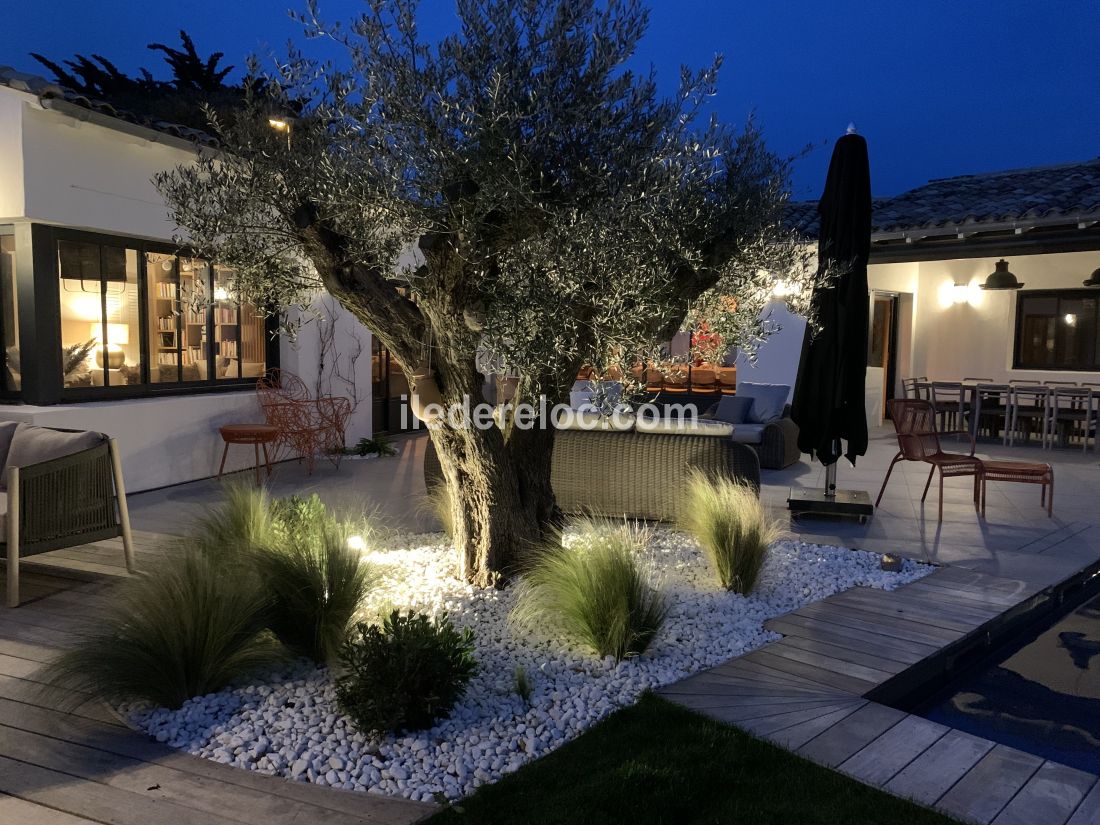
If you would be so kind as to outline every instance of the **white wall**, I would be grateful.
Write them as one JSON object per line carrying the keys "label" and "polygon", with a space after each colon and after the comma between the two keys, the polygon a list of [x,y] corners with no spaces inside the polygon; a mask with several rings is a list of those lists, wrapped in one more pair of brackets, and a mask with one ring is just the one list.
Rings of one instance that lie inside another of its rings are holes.
{"label": "white wall", "polygon": [[25,96],[5,87],[0,87],[0,220],[18,217],[25,213],[24,204],[22,118]]}
{"label": "white wall", "polygon": [[[239,392],[146,399],[133,399],[40,407],[25,405],[0,405],[0,420],[13,420],[53,427],[99,431],[117,438],[128,492],[136,492],[216,475],[223,447],[217,428],[223,424],[263,422],[263,416],[253,390]],[[251,446],[230,446],[226,472],[253,466],[254,454]]]}
{"label": "white wall", "polygon": [[191,161],[194,154],[185,150],[152,142],[52,111],[28,107],[24,115],[24,170],[26,186],[26,217],[36,220],[152,238],[171,238],[174,227],[167,215],[162,199],[151,182],[154,174]]}
{"label": "white wall", "polygon": [[[1100,373],[1055,371],[1012,370],[1016,307],[1019,291],[984,291],[977,288],[994,269],[997,257],[920,263],[916,303],[912,375],[926,375],[933,380],[955,380],[971,377],[985,377],[999,383],[1013,379],[1098,381]],[[1017,255],[1008,258],[1009,268],[1024,285],[1024,289],[1080,289],[1085,278],[1100,265],[1100,251],[1034,255]],[[949,303],[951,287],[955,284],[969,283],[969,303]]]}
{"label": "white wall", "polygon": [[787,400],[792,397],[806,326],[803,317],[790,313],[783,301],[772,301],[764,312],[771,321],[779,325],[779,330],[773,333],[759,349],[755,365],[747,357],[739,355],[736,364],[738,382],[785,384],[792,388]]}

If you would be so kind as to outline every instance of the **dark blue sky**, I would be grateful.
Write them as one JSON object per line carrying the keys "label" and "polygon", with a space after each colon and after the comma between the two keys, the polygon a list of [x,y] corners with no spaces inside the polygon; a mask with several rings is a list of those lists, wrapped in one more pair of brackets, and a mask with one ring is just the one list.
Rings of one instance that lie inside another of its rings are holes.
{"label": "dark blue sky", "polygon": [[[936,177],[1087,159],[1100,155],[1100,3],[1095,0],[973,0],[897,2],[890,0],[760,0],[651,0],[653,24],[639,54],[671,88],[681,63],[698,66],[720,51],[726,59],[715,109],[728,121],[741,122],[754,109],[774,150],[789,154],[811,143],[817,148],[797,165],[794,180],[795,198],[817,198],[822,184],[831,143],[853,119],[870,143],[874,191],[879,195],[894,194]],[[159,67],[158,57],[143,47],[153,40],[175,43],[179,27],[192,33],[202,54],[221,49],[238,66],[246,53],[281,46],[299,30],[284,12],[300,0],[49,0],[8,5],[0,31],[0,63],[35,72],[31,50],[59,59],[77,52],[105,54],[127,70]],[[440,33],[454,21],[452,0],[423,0],[424,32]],[[362,8],[356,0],[321,0],[322,10],[329,18],[346,17]]]}

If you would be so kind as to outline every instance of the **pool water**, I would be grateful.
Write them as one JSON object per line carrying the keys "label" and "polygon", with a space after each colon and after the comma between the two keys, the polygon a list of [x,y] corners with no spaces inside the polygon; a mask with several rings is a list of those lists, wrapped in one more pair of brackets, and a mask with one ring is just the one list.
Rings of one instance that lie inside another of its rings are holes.
{"label": "pool water", "polygon": [[1100,597],[1094,598],[1043,628],[1029,632],[995,654],[992,660],[964,674],[914,711],[927,719],[1100,775]]}

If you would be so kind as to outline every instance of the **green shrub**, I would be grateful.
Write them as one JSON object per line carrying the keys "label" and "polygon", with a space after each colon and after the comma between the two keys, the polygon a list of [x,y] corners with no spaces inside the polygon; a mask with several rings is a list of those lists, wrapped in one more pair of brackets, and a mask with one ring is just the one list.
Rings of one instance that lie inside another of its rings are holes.
{"label": "green shrub", "polygon": [[410,612],[403,614],[395,610],[384,621],[382,627],[360,623],[341,651],[341,658],[347,672],[336,681],[338,703],[361,731],[368,732],[396,732],[428,728],[439,718],[447,713],[461,696],[476,669],[473,653],[473,634],[469,629],[459,632],[446,617],[431,620],[426,615]]}
{"label": "green shrub", "polygon": [[714,570],[721,587],[747,596],[755,586],[771,545],[783,535],[778,522],[769,515],[752,488],[729,479],[711,479],[696,471],[688,481],[678,526],[696,539]]}
{"label": "green shrub", "polygon": [[48,683],[115,702],[144,700],[163,707],[177,708],[188,698],[214,692],[257,669],[277,663],[285,654],[265,630],[271,604],[255,577],[230,562],[219,562],[195,546],[181,546],[177,554],[167,557],[149,574],[120,584],[116,593],[90,624],[94,629],[49,665],[45,673]]}
{"label": "green shrub", "polygon": [[325,514],[283,525],[288,537],[254,549],[255,564],[270,595],[269,626],[279,640],[297,655],[307,656],[321,665],[334,658],[348,634],[359,607],[375,582],[374,573],[359,551],[349,546],[349,530]]}
{"label": "green shrub", "polygon": [[628,524],[613,525],[596,519],[584,519],[577,523],[578,534],[570,546],[550,545],[537,554],[518,586],[518,598],[511,617],[515,624],[532,631],[547,628],[601,656],[613,656],[618,660],[643,653],[662,626],[668,611],[667,598],[653,585],[636,556],[645,532]]}
{"label": "green shrub", "polygon": [[360,456],[364,456],[372,454],[376,454],[380,457],[388,457],[396,455],[397,451],[389,437],[379,432],[374,438],[365,437],[360,439],[352,449],[351,452]]}

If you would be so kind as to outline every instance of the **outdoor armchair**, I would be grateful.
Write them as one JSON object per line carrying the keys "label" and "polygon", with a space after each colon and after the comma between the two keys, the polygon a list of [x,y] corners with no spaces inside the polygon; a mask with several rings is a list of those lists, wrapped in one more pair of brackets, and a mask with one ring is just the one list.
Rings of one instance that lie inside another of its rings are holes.
{"label": "outdoor armchair", "polygon": [[133,547],[121,466],[115,441],[100,433],[64,430],[7,422],[0,425],[0,458],[3,462],[4,512],[0,517],[1,531],[7,566],[7,606],[16,608],[20,602],[20,561],[27,556],[122,536],[126,569],[134,573]]}
{"label": "outdoor armchair", "polygon": [[[915,461],[927,463],[930,467],[928,478],[920,502],[925,501],[933,477],[938,469],[940,477],[938,518],[942,522],[943,510],[943,483],[945,477],[974,476],[974,504],[978,507],[982,461],[974,456],[975,444],[973,436],[968,430],[940,433],[936,427],[936,412],[931,402],[918,399],[892,399],[886,403],[897,435],[899,451],[890,464],[876,500],[876,508],[880,503],[894,466],[901,461]],[[964,436],[970,441],[969,454],[945,452],[940,443],[940,435]]]}
{"label": "outdoor armchair", "polygon": [[346,397],[328,396],[312,398],[304,382],[295,375],[284,370],[272,369],[257,382],[257,394],[267,424],[280,430],[275,443],[277,454],[285,451],[306,462],[307,471],[311,475],[317,455],[331,457],[338,467],[346,439],[346,426],[352,411],[351,403]]}

